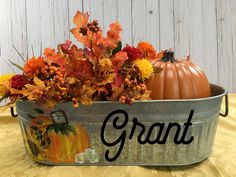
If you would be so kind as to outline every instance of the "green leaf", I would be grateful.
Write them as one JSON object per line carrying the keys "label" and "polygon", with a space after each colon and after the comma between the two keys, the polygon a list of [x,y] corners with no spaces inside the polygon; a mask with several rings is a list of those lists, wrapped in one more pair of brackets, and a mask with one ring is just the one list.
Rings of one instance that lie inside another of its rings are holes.
{"label": "green leaf", "polygon": [[76,133],[74,127],[71,125],[67,124],[66,126],[66,130],[74,133],[75,134]]}
{"label": "green leaf", "polygon": [[23,67],[15,63],[10,60],[9,61],[10,63],[17,68],[23,71]]}
{"label": "green leaf", "polygon": [[38,127],[36,126],[31,126],[30,128],[36,131],[37,129],[38,131]]}
{"label": "green leaf", "polygon": [[[12,44],[12,46],[16,51],[24,63],[27,62],[25,60],[16,47]],[[28,55],[27,53],[27,57],[28,59]]]}
{"label": "green leaf", "polygon": [[46,131],[48,132],[50,130],[55,130],[55,128],[54,124],[51,124],[47,126]]}
{"label": "green leaf", "polygon": [[66,131],[63,129],[60,130],[63,135],[66,135]]}
{"label": "green leaf", "polygon": [[52,144],[51,143],[51,141],[49,137],[47,137],[46,140],[48,145]]}
{"label": "green leaf", "polygon": [[112,51],[112,55],[116,54],[117,52],[121,51],[122,47],[122,45],[121,41],[118,41],[117,43],[117,47]]}
{"label": "green leaf", "polygon": [[26,115],[31,119],[33,119],[37,117],[29,114]]}
{"label": "green leaf", "polygon": [[60,129],[59,129],[56,125],[54,129],[57,134],[58,134]]}
{"label": "green leaf", "polygon": [[33,109],[39,114],[43,114],[45,112],[42,110],[37,108]]}
{"label": "green leaf", "polygon": [[36,156],[39,154],[39,151],[35,143],[30,140],[27,140],[29,147],[33,155]]}
{"label": "green leaf", "polygon": [[38,125],[43,125],[44,121],[42,120],[37,120],[34,122]]}

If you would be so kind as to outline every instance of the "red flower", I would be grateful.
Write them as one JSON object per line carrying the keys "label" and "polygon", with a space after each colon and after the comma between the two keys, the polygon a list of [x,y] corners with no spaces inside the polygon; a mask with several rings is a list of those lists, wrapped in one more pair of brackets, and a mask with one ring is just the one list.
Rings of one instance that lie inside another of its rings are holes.
{"label": "red flower", "polygon": [[28,80],[26,76],[22,75],[16,75],[12,77],[10,81],[11,85],[11,87],[16,89],[21,90],[28,82]]}
{"label": "red flower", "polygon": [[127,54],[130,60],[134,60],[138,58],[142,58],[143,54],[142,56],[142,51],[138,48],[132,47],[128,45],[121,51],[128,53]]}

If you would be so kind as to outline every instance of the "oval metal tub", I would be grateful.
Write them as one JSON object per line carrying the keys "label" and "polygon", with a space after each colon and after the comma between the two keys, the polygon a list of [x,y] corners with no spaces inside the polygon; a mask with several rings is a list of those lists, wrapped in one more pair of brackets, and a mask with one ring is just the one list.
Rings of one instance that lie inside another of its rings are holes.
{"label": "oval metal tub", "polygon": [[[192,164],[203,160],[209,157],[212,152],[222,99],[226,95],[227,102],[227,93],[222,87],[215,85],[211,85],[212,91],[212,96],[207,98],[199,99],[165,100],[139,101],[129,105],[123,105],[118,102],[96,102],[90,106],[84,106],[82,105],[78,108],[73,108],[71,103],[65,103],[57,104],[55,108],[46,111],[41,107],[29,101],[18,101],[16,107],[19,118],[25,145],[30,156],[36,161],[44,164],[57,165],[117,165],[172,166]],[[228,108],[227,109],[223,116],[227,116]],[[191,124],[186,124],[190,118]],[[187,142],[190,141],[184,145],[183,141]],[[191,137],[194,138],[190,143]]]}

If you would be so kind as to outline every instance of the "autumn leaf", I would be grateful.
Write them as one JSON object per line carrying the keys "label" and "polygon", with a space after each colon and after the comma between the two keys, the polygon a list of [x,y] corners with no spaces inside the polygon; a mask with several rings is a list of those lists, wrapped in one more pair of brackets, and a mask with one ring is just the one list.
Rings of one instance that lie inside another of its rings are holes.
{"label": "autumn leaf", "polygon": [[72,43],[70,40],[66,40],[66,42],[60,45],[63,52],[64,52],[68,51]]}
{"label": "autumn leaf", "polygon": [[81,27],[87,27],[88,21],[88,17],[89,17],[88,13],[83,13],[79,11],[77,11],[77,12],[73,19],[74,24],[76,24],[76,27],[71,29],[70,32],[71,30],[71,32],[78,41],[82,43],[86,46],[89,47],[90,45],[91,38],[92,34],[90,31],[89,34],[85,35],[83,35],[80,33]]}
{"label": "autumn leaf", "polygon": [[45,86],[44,82],[37,77],[34,77],[34,80],[33,80],[36,86],[40,87],[41,88],[45,88]]}
{"label": "autumn leaf", "polygon": [[21,90],[21,94],[25,97],[27,97],[28,100],[32,101],[36,101],[36,100],[38,101],[41,97],[43,95],[39,94],[42,90],[42,88],[40,86],[36,85],[26,84],[22,91]]}
{"label": "autumn leaf", "polygon": [[111,24],[110,23],[110,28],[107,32],[107,38],[108,38],[114,42],[117,43],[119,40],[120,42],[121,37],[120,39],[120,33],[122,30],[121,26],[117,20],[116,22],[115,22]]}
{"label": "autumn leaf", "polygon": [[113,93],[111,97],[111,100],[115,101],[116,99],[117,101],[124,90],[124,87],[113,87],[112,89]]}
{"label": "autumn leaf", "polygon": [[114,87],[119,87],[117,88],[121,87],[122,83],[123,85],[123,81],[121,77],[119,76],[121,75],[116,74],[116,78],[115,76],[114,80],[112,84]]}
{"label": "autumn leaf", "polygon": [[72,45],[70,49],[68,50],[68,54],[69,54],[72,60],[82,58],[84,58],[84,53],[82,49],[77,49],[79,48],[75,45]]}
{"label": "autumn leaf", "polygon": [[84,80],[91,79],[94,74],[93,67],[92,63],[86,60],[84,60],[74,59],[73,61],[72,59],[73,73],[76,77],[76,78],[80,80]]}
{"label": "autumn leaf", "polygon": [[118,51],[120,52],[117,52],[112,60],[112,63],[115,71],[117,74],[120,68],[121,70],[121,68],[125,62],[128,58],[128,56],[126,52]]}
{"label": "autumn leaf", "polygon": [[77,28],[79,28],[83,26],[86,26],[88,22],[88,16],[89,18],[88,12],[84,13],[83,13],[79,11],[77,11],[77,12],[73,19],[73,23],[77,25]]}
{"label": "autumn leaf", "polygon": [[18,95],[22,94],[22,90],[14,89],[15,88],[10,88],[10,91],[11,95]]}

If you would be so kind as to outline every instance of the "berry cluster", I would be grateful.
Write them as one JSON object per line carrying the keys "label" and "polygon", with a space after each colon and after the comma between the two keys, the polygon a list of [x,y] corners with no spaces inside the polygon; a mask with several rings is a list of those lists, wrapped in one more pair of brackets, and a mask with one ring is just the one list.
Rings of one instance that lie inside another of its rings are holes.
{"label": "berry cluster", "polygon": [[[61,101],[62,99],[67,97],[67,93],[68,89],[67,83],[66,83],[62,73],[61,74],[60,66],[57,64],[53,62],[45,62],[45,66],[42,68],[40,74],[37,76],[42,80],[43,80],[45,85],[51,88],[50,89],[48,92],[53,92],[53,98],[57,101]],[[43,94],[42,99],[46,100],[48,96],[48,94]]]}
{"label": "berry cluster", "polygon": [[42,80],[49,80],[53,78],[53,77],[57,75],[62,75],[60,74],[59,65],[56,64],[52,62],[45,62],[45,66],[41,69],[40,74],[37,76]]}
{"label": "berry cluster", "polygon": [[126,91],[120,96],[119,101],[124,104],[131,104],[136,100],[140,99],[144,94],[149,92],[148,91],[146,85],[144,83],[140,83],[136,80],[138,79],[132,79],[130,75],[128,75],[124,80],[125,88],[126,86]]}
{"label": "berry cluster", "polygon": [[101,30],[99,26],[98,25],[98,21],[97,20],[93,20],[90,24],[89,22],[88,25],[87,25],[90,31],[94,32],[95,33],[96,33]]}
{"label": "berry cluster", "polygon": [[79,33],[80,32],[83,36],[87,35],[88,30],[92,31],[90,32],[98,33],[96,32],[101,31],[100,27],[98,25],[98,21],[97,20],[93,20],[92,22],[87,24],[87,26],[84,26],[80,27]]}

